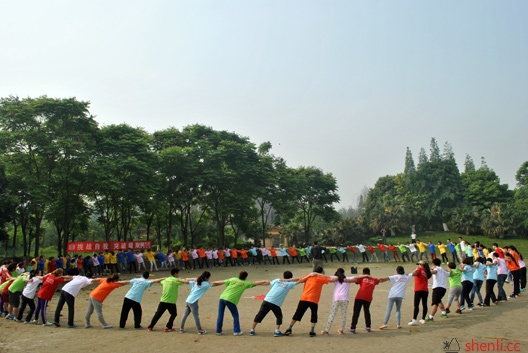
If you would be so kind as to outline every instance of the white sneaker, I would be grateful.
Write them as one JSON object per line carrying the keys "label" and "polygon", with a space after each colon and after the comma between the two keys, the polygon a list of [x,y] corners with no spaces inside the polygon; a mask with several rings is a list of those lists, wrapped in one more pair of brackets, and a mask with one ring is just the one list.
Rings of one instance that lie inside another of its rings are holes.
{"label": "white sneaker", "polygon": [[422,319],[420,320],[419,321],[420,324],[425,324],[426,321]]}
{"label": "white sneaker", "polygon": [[236,336],[240,336],[243,335],[243,332],[236,332],[232,335]]}
{"label": "white sneaker", "polygon": [[410,326],[417,326],[418,324],[417,320],[414,319],[412,320],[407,324]]}

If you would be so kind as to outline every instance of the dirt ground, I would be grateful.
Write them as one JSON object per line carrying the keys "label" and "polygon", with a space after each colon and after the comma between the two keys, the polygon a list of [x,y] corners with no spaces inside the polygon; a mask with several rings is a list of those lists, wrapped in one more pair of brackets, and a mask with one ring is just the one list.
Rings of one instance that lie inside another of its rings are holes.
{"label": "dirt ground", "polygon": [[[464,311],[462,315],[452,314],[446,319],[442,319],[438,312],[434,322],[410,328],[407,324],[412,314],[413,283],[409,285],[402,309],[402,329],[396,329],[394,310],[387,330],[379,331],[386,308],[387,297],[391,284],[385,281],[376,288],[371,308],[373,333],[363,331],[364,320],[361,315],[357,335],[348,334],[338,335],[336,331],[341,316],[337,316],[329,336],[319,335],[326,322],[331,304],[333,283],[325,287],[319,305],[319,322],[316,327],[317,337],[309,338],[309,313],[293,327],[293,336],[277,338],[273,337],[275,318],[271,312],[257,328],[257,336],[248,336],[252,321],[262,301],[246,297],[266,294],[270,286],[255,287],[246,291],[238,306],[244,335],[237,337],[232,336],[232,318],[226,310],[223,336],[215,336],[215,328],[218,300],[224,286],[212,288],[199,302],[202,325],[209,332],[205,335],[198,335],[191,314],[186,323],[187,333],[166,333],[162,330],[169,316],[166,312],[152,332],[133,329],[133,317],[131,312],[125,329],[118,329],[120,312],[124,296],[129,286],[124,286],[111,293],[104,303],[103,311],[106,321],[115,328],[104,330],[98,324],[89,329],[84,329],[84,317],[89,292],[95,285],[83,289],[76,300],[75,324],[79,326],[74,329],[66,329],[67,307],[62,312],[62,327],[47,327],[18,323],[4,319],[0,319],[0,352],[55,352],[79,348],[109,351],[107,346],[111,346],[113,352],[137,352],[147,350],[157,352],[179,350],[181,346],[188,352],[207,351],[245,353],[252,347],[263,349],[270,353],[283,352],[286,346],[299,351],[309,350],[317,343],[318,348],[330,352],[343,352],[343,344],[358,352],[424,352],[511,351],[528,352],[528,339],[526,332],[528,293],[497,306]],[[287,266],[262,266],[217,268],[210,270],[213,281],[237,276],[241,268],[249,272],[248,280],[271,280],[281,276],[284,270],[289,269],[297,276],[310,272],[312,266],[305,264]],[[161,285],[155,284],[145,293],[142,303],[144,328],[148,325],[157,307],[161,292]],[[285,330],[296,308],[302,289],[300,285],[290,292],[283,306],[284,322],[282,329]],[[369,265],[374,278],[394,274],[396,264],[373,263]],[[179,322],[189,290],[189,285],[181,285],[177,304],[178,314],[174,327],[179,329]],[[333,274],[340,265],[349,273],[351,263],[325,263],[325,274]],[[352,284],[347,322],[349,327],[352,313],[353,300],[358,287]],[[48,308],[47,315],[52,320],[58,298],[58,291]],[[202,270],[180,271],[180,277],[196,277]],[[153,273],[152,279],[168,276],[167,270]],[[415,268],[405,263],[406,273]],[[95,312],[92,318],[92,324],[98,323]],[[506,284],[507,293],[511,293],[511,285]],[[129,279],[134,276],[123,275],[121,279]],[[364,264],[358,264],[360,273]],[[453,342],[448,348],[445,342]]]}

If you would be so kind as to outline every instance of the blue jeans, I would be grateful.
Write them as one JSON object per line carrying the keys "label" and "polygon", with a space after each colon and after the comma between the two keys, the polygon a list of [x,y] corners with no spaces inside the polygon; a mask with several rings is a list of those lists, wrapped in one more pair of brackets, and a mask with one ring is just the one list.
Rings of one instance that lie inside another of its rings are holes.
{"label": "blue jeans", "polygon": [[500,300],[504,301],[507,300],[507,296],[503,288],[504,284],[506,280],[507,276],[506,274],[501,274],[497,276],[498,292],[498,294],[497,299]]}
{"label": "blue jeans", "polygon": [[222,333],[222,329],[224,317],[225,307],[227,306],[233,317],[234,323],[234,333],[237,333],[241,331],[240,328],[239,315],[238,310],[236,305],[230,302],[223,299],[219,299],[218,313],[216,329],[216,333]]}
{"label": "blue jeans", "polygon": [[472,289],[471,296],[471,302],[474,302],[475,294],[477,294],[479,300],[479,304],[483,304],[483,300],[480,290],[483,284],[483,281],[481,280],[476,280],[475,278],[474,283],[474,285]]}
{"label": "blue jeans", "polygon": [[384,320],[384,324],[387,325],[389,321],[393,305],[394,304],[396,304],[396,321],[397,325],[401,325],[401,305],[403,300],[404,299],[400,297],[397,297],[393,298],[388,298],[387,307],[387,309]]}

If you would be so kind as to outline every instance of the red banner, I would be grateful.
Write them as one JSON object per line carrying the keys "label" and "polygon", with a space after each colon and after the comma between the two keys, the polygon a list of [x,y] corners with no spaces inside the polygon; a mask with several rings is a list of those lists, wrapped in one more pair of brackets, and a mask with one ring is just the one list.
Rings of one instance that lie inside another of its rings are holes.
{"label": "red banner", "polygon": [[129,249],[136,250],[146,250],[151,249],[152,245],[152,241],[122,241],[100,242],[68,242],[67,249],[68,252],[73,253],[99,252],[107,250],[110,251],[125,250]]}

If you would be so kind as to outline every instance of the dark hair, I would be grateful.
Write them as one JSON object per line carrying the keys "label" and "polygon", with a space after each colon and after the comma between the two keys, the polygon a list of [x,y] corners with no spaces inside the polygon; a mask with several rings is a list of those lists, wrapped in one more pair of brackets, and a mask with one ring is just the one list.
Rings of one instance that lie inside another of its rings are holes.
{"label": "dark hair", "polygon": [[362,274],[366,275],[370,275],[370,269],[367,267],[365,267],[364,269],[363,267]]}
{"label": "dark hair", "polygon": [[120,281],[119,280],[119,275],[117,274],[113,274],[106,278],[107,283],[114,282]]}
{"label": "dark hair", "polygon": [[429,264],[427,262],[423,264],[423,266],[424,268],[428,279],[431,278],[432,274],[432,272],[431,272]]}
{"label": "dark hair", "polygon": [[323,268],[320,266],[316,266],[318,267],[315,267],[313,271],[317,273],[323,273]]}
{"label": "dark hair", "polygon": [[432,261],[434,265],[439,266],[441,265],[441,260],[437,258],[434,258],[436,259],[432,259],[434,260]]}
{"label": "dark hair", "polygon": [[468,257],[466,257],[462,262],[462,263],[467,265],[471,265],[471,259]]}
{"label": "dark hair", "polygon": [[202,282],[207,281],[210,277],[211,276],[210,272],[206,271],[204,271],[197,279],[197,285],[201,286]]}
{"label": "dark hair", "polygon": [[239,279],[242,280],[246,280],[247,276],[248,278],[248,273],[245,271],[241,271],[239,274]]}
{"label": "dark hair", "polygon": [[29,273],[30,277],[29,277],[30,279],[36,276],[37,275],[37,271],[35,270],[31,270]]}
{"label": "dark hair", "polygon": [[339,283],[341,283],[341,285],[346,277],[345,274],[345,270],[342,268],[338,268],[335,273],[335,277],[336,275],[338,278]]}
{"label": "dark hair", "polygon": [[142,273],[142,277],[145,279],[148,279],[150,276],[150,272],[148,271],[146,271]]}
{"label": "dark hair", "polygon": [[404,270],[403,266],[397,266],[396,270],[397,274],[398,274],[402,275],[405,274],[405,270]]}
{"label": "dark hair", "polygon": [[171,276],[175,276],[174,275],[179,273],[179,268],[175,267],[171,269]]}
{"label": "dark hair", "polygon": [[450,269],[454,269],[456,268],[456,264],[454,262],[450,262],[449,261],[448,266]]}
{"label": "dark hair", "polygon": [[475,260],[483,264],[485,263],[485,258],[481,257],[479,257]]}
{"label": "dark hair", "polygon": [[291,271],[284,271],[283,276],[284,279],[289,279],[293,278],[293,275]]}

